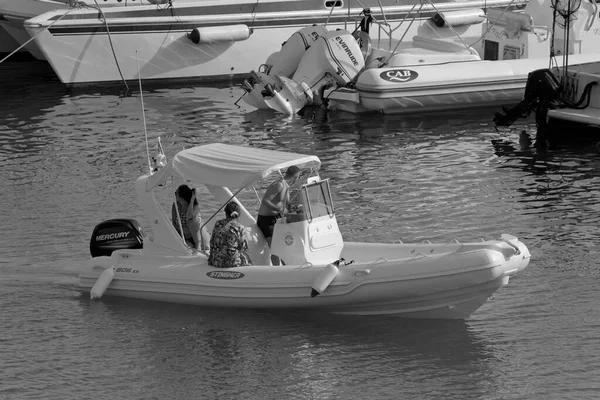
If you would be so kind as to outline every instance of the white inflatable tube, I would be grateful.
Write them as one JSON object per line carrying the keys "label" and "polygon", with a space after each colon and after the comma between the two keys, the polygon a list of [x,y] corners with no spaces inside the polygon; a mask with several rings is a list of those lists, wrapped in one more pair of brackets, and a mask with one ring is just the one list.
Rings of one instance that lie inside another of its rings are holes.
{"label": "white inflatable tube", "polygon": [[90,292],[90,299],[100,299],[114,278],[115,274],[115,270],[113,266],[105,269],[101,274],[96,282],[92,288]]}
{"label": "white inflatable tube", "polygon": [[450,11],[451,12],[437,13],[432,17],[433,21],[437,27],[442,27],[450,25],[450,26],[454,27],[477,24],[483,22],[485,18],[485,12],[481,9],[468,9],[470,10]]}
{"label": "white inflatable tube", "polygon": [[320,275],[316,278],[312,285],[311,293],[311,297],[315,297],[322,293],[325,290],[338,274],[339,270],[334,264],[328,264],[324,269]]}
{"label": "white inflatable tube", "polygon": [[244,24],[240,24],[236,25],[232,25],[195,28],[186,36],[195,44],[206,44],[218,42],[227,42],[240,41],[248,39],[252,33],[251,28]]}

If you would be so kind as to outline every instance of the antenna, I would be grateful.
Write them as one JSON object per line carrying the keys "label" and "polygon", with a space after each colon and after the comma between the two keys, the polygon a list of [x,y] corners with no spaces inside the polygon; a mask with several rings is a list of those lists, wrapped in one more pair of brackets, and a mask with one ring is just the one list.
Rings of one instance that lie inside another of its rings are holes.
{"label": "antenna", "polygon": [[138,73],[138,77],[140,93],[141,105],[142,113],[144,128],[145,142],[146,144],[147,156],[149,171],[152,172],[153,170],[150,157],[148,139],[146,123],[144,106],[143,97],[143,92],[142,88],[141,75],[140,71],[138,53],[136,49],[136,57]]}

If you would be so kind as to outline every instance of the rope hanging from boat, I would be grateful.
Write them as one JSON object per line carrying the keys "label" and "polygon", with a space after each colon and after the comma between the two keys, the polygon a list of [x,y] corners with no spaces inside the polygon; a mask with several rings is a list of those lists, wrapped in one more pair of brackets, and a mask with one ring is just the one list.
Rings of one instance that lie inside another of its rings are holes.
{"label": "rope hanging from boat", "polygon": [[[389,47],[391,50],[392,40],[392,35],[395,30],[399,29],[413,12],[418,4],[414,3],[410,11],[406,13],[402,21],[393,29],[387,19],[383,6],[380,0],[378,0],[378,4],[380,9],[381,14],[383,18],[383,22],[378,21],[372,14],[370,11],[370,8],[366,7],[358,0],[357,2],[364,12],[368,9],[369,15],[369,23],[375,21],[379,27],[380,31],[378,37],[378,43],[380,42],[381,34],[382,29],[389,38]],[[422,2],[419,10],[415,15],[409,24],[409,25],[400,39],[398,44],[402,43],[403,40],[415,19],[420,12],[423,6]],[[398,46],[397,44],[396,50]]]}
{"label": "rope hanging from boat", "polygon": [[143,98],[143,93],[141,79],[141,75],[139,65],[139,59],[137,55],[137,49],[136,51],[136,59],[138,71],[138,79],[140,92],[140,96],[142,112],[144,131],[145,141],[147,153],[147,159],[150,173],[152,173],[154,168],[153,168],[149,151],[149,146],[148,139],[146,122],[144,105]]}
{"label": "rope hanging from boat", "polygon": [[101,8],[96,0],[94,0],[96,6],[102,17],[107,33],[112,53],[115,60],[116,65],[121,78],[126,88],[126,95],[129,95],[131,92],[129,87],[122,73],[114,48],[110,32],[108,23],[102,9]]}
{"label": "rope hanging from boat", "polygon": [[328,24],[334,10],[336,6],[336,2],[333,2],[333,6],[332,6],[326,21],[325,22],[324,27],[325,25],[325,29],[326,28]]}
{"label": "rope hanging from boat", "polygon": [[254,27],[254,23],[256,18],[256,13],[255,13],[257,5],[258,7],[259,0],[257,0],[255,4],[254,4],[251,12],[252,18],[252,20],[250,24],[250,28],[252,28]]}
{"label": "rope hanging from boat", "polygon": [[[564,46],[562,50],[564,58],[563,66],[567,67],[568,63],[570,36],[570,28],[571,24],[576,18],[575,14],[579,9],[581,5],[581,0],[551,0],[551,7],[553,11],[553,18],[551,34],[549,67],[551,67],[556,55],[555,50],[555,45],[556,27],[557,25],[564,30]],[[562,21],[558,18],[562,16]],[[554,63],[558,68],[558,63]]]}
{"label": "rope hanging from boat", "polygon": [[[482,41],[489,32],[506,13],[511,6],[512,6],[515,1],[516,0],[511,0],[511,1],[502,11],[496,18],[491,21],[491,24],[489,18],[487,18],[487,15],[483,16],[487,19],[487,27],[480,37],[474,42],[468,46],[472,47],[479,42]],[[484,4],[485,8],[487,7],[487,0]]]}
{"label": "rope hanging from boat", "polygon": [[[153,0],[148,0],[150,4],[154,4],[156,5],[158,10],[164,10],[173,8],[172,0],[157,0],[151,1]],[[164,7],[159,6],[162,4],[166,4],[166,6]]]}
{"label": "rope hanging from boat", "polygon": [[[6,60],[19,51],[24,47],[34,40],[36,38],[42,33],[45,31],[43,30],[37,34],[29,39],[24,43],[9,54],[1,60],[0,59],[0,64],[1,64]],[[45,28],[48,29],[67,15],[74,10],[68,10],[62,15],[51,23]]]}

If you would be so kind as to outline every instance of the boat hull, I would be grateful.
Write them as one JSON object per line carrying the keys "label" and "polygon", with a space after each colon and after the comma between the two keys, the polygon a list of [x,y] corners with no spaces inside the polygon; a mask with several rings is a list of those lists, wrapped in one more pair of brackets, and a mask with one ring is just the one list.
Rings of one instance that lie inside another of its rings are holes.
{"label": "boat hull", "polygon": [[[401,299],[360,303],[353,304],[349,303],[350,298],[343,299],[345,304],[333,304],[324,297],[311,299],[306,288],[303,293],[303,297],[268,299],[254,298],[224,298],[198,293],[190,293],[182,287],[174,286],[169,289],[165,288],[162,283],[155,286],[134,284],[126,285],[116,285],[106,291],[104,295],[110,297],[121,297],[163,302],[194,305],[198,306],[255,309],[305,309],[311,311],[347,315],[381,315],[405,318],[466,319],[478,309],[499,289],[509,283],[509,277],[503,277],[481,284],[456,290],[408,299]],[[82,281],[82,287],[87,288],[94,283],[94,278],[87,281]],[[370,288],[366,287],[358,291],[354,297],[360,296],[362,290],[370,294]],[[403,289],[390,284],[388,289],[399,292]],[[380,286],[377,290],[384,289]]]}
{"label": "boat hull", "polygon": [[[565,77],[565,83],[562,98],[572,104],[576,104],[582,99],[584,99],[583,108],[571,107],[565,107],[549,110],[547,117],[551,120],[555,120],[587,126],[600,127],[600,90],[598,83],[600,80],[600,61],[597,62],[580,65],[566,69],[562,67],[557,75]],[[590,93],[585,93],[587,89]]]}
{"label": "boat hull", "polygon": [[25,45],[24,49],[33,55],[36,59],[45,60],[44,56],[34,41],[30,41],[31,37],[24,28],[24,23],[26,20],[47,12],[60,9],[68,9],[69,7],[66,2],[56,1],[46,1],[21,0],[17,1],[0,1],[0,26],[17,42],[17,46]]}
{"label": "boat hull", "polygon": [[[75,9],[68,4],[68,0],[21,0],[17,1],[5,0],[0,0],[0,27],[4,28],[13,40],[17,42],[17,47],[25,44],[24,49],[36,58],[42,61],[46,59],[43,53],[39,48],[34,41],[29,41],[31,37],[24,27],[25,21],[50,11],[68,9],[72,11]],[[117,6],[123,6],[128,5],[120,0],[103,0],[99,3],[103,8]],[[94,7],[98,4],[92,0],[86,0],[79,3],[87,3]],[[145,0],[138,0],[136,4],[151,4]],[[0,37],[0,44],[4,40]],[[190,1],[188,0],[178,0],[178,2],[183,1]],[[2,49],[0,46],[0,53]]]}
{"label": "boat hull", "polygon": [[[311,286],[324,270],[326,266],[252,266],[227,269],[216,269],[207,265],[205,256],[191,256],[171,257],[144,255],[143,251],[119,250],[110,257],[93,258],[80,274],[80,286],[85,289],[91,289],[106,268],[114,268],[115,277],[103,295],[216,307],[275,309],[305,309],[310,311],[357,315],[385,315],[416,318],[433,318],[456,319],[466,318],[479,308],[493,293],[508,283],[509,278],[527,266],[530,256],[525,246],[516,241],[518,249],[501,240],[474,244],[420,245],[387,245],[356,243],[347,243],[342,257],[359,261],[346,265],[340,265],[338,274],[326,290],[316,297],[311,297]],[[394,260],[387,260],[392,257],[401,257]]]}
{"label": "boat hull", "polygon": [[29,35],[23,28],[24,19],[4,18],[4,19],[0,19],[0,26],[16,45],[13,50],[20,46],[24,45],[24,51],[28,51],[32,56],[39,60],[46,60],[43,54],[34,42],[26,42],[31,38]]}
{"label": "boat hull", "polygon": [[[60,21],[61,12],[45,14],[27,21],[25,27],[31,36],[35,36],[38,45],[62,82],[68,86],[98,84],[110,84],[142,78],[146,81],[164,82],[185,81],[225,81],[244,76],[263,61],[296,31],[307,25],[328,23],[329,29],[358,27],[360,9],[352,9],[358,18],[348,23],[348,9],[329,9],[320,1],[303,1],[259,3],[242,2],[222,5],[219,9],[189,2],[162,12],[153,7],[114,8],[104,11],[109,30],[96,12],[75,11]],[[188,36],[194,28],[217,28],[246,25],[252,30],[250,36],[242,40],[222,40],[209,43],[194,44]],[[390,24],[397,24],[406,16],[411,6],[399,6],[395,1],[382,3],[393,6],[385,16]],[[480,2],[438,3],[439,10],[450,10],[476,7]],[[417,31],[419,24],[431,16],[427,11],[409,30],[406,37],[412,37]],[[489,7],[503,1],[485,2]],[[398,30],[394,35],[403,36],[404,31]],[[378,40],[377,32],[372,32],[373,40]]]}
{"label": "boat hull", "polygon": [[[501,105],[510,105],[518,103],[523,97],[529,73],[537,69],[547,68],[548,58],[498,61],[474,61],[422,66],[408,66],[400,68],[384,68],[365,71],[359,78],[355,90],[342,89],[331,93],[328,97],[330,109],[359,113],[376,111],[388,114],[403,114],[419,112],[429,112]],[[574,66],[600,60],[600,54],[577,54],[569,56],[569,65]],[[394,80],[386,77],[397,75],[400,70],[404,74],[411,74],[417,78],[409,81]]]}

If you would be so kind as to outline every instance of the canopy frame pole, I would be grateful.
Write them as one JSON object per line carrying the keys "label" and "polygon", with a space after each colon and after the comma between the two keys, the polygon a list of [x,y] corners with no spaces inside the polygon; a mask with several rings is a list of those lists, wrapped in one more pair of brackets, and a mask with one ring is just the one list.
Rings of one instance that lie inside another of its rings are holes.
{"label": "canopy frame pole", "polygon": [[244,188],[242,187],[231,196],[224,204],[219,207],[206,222],[204,222],[200,229],[204,228],[210,220],[211,221],[225,206],[241,192]]}

